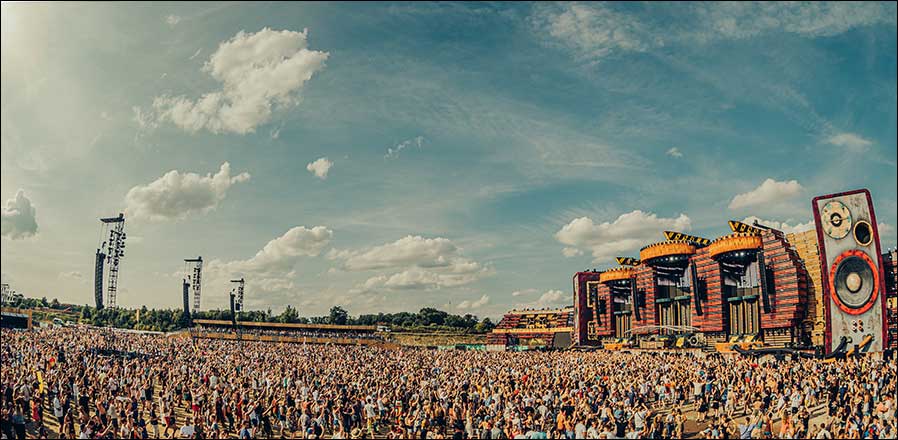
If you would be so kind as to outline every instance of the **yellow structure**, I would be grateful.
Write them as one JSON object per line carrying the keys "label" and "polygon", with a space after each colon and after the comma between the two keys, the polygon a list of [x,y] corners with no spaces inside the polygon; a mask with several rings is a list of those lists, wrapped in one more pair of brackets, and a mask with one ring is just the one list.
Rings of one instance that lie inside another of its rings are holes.
{"label": "yellow structure", "polygon": [[806,318],[803,324],[807,333],[811,335],[811,342],[815,345],[822,345],[824,341],[825,319],[824,315],[822,278],[816,229],[804,232],[787,234],[787,239],[804,263],[808,278],[808,297]]}

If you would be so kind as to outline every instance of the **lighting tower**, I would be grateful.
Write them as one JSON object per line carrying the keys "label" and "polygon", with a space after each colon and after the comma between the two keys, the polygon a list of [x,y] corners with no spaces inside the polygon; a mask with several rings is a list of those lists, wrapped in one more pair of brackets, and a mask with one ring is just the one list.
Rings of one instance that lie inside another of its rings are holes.
{"label": "lighting tower", "polygon": [[231,283],[235,283],[236,285],[231,291],[235,296],[235,311],[243,311],[245,281],[244,277],[239,279],[231,280]]}
{"label": "lighting tower", "polygon": [[0,304],[6,304],[11,302],[12,298],[15,293],[10,287],[9,283],[3,283],[0,286]]}
{"label": "lighting tower", "polygon": [[188,272],[186,275],[187,279],[191,280],[193,292],[193,308],[194,312],[198,311],[200,306],[201,297],[202,265],[203,261],[201,255],[195,259],[184,259],[188,266]]}
{"label": "lighting tower", "polygon": [[116,306],[117,288],[120,262],[124,255],[126,235],[124,231],[124,216],[121,212],[117,217],[100,218],[101,224],[101,239],[108,233],[108,239],[99,245],[96,252],[95,265],[95,298],[97,310],[104,308],[103,278],[104,265],[109,264],[106,291],[106,298],[108,306],[113,308]]}

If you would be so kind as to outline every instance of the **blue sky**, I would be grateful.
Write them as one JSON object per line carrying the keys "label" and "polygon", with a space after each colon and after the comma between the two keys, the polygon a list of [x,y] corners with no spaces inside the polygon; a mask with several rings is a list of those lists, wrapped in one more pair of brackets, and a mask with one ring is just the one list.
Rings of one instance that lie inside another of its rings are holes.
{"label": "blue sky", "polygon": [[614,256],[635,256],[642,245],[662,239],[661,230],[674,228],[712,238],[727,233],[727,220],[755,217],[787,231],[809,229],[811,197],[866,186],[873,195],[885,247],[896,245],[896,8],[894,3],[740,3],[712,4],[616,3],[498,4],[101,4],[2,4],[2,277],[21,293],[91,304],[92,257],[100,235],[98,217],[126,212],[129,241],[121,279],[120,305],[178,306],[184,258],[202,255],[207,262],[203,308],[227,306],[227,279],[246,276],[248,307],[279,310],[290,303],[309,316],[341,304],[354,314],[435,306],[454,312],[496,317],[509,308],[555,306],[570,302],[570,275],[578,269],[611,267]]}

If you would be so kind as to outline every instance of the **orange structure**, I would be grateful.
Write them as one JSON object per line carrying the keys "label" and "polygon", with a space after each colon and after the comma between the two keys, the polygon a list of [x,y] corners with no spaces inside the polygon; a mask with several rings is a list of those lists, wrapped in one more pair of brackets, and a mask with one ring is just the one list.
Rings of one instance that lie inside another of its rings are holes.
{"label": "orange structure", "polygon": [[487,337],[487,346],[524,346],[533,348],[542,347],[568,347],[571,343],[571,335],[574,330],[573,323],[573,307],[558,309],[512,310],[505,314],[496,327]]}

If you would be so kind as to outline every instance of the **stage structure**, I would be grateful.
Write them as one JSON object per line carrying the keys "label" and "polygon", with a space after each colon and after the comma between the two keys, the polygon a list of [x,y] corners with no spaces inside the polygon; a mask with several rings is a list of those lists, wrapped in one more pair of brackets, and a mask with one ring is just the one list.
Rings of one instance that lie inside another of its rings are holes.
{"label": "stage structure", "polygon": [[887,304],[887,316],[886,323],[888,330],[889,341],[888,346],[891,349],[898,349],[898,251],[892,249],[883,254],[883,260],[886,298]]}
{"label": "stage structure", "polygon": [[[95,255],[95,283],[94,288],[96,309],[100,310],[106,307],[116,308],[118,280],[121,260],[124,256],[126,234],[124,230],[125,216],[121,213],[116,217],[101,218],[100,240],[106,239],[99,244]],[[108,263],[108,272],[106,276],[106,291],[104,296],[104,268]]]}
{"label": "stage structure", "polygon": [[0,286],[0,304],[4,305],[12,301],[13,296],[15,293],[15,291],[11,289],[9,283],[3,283]]}
{"label": "stage structure", "polygon": [[641,319],[641,311],[638,305],[636,282],[636,268],[623,266],[602,272],[600,276],[599,297],[599,311],[605,310],[607,312],[596,314],[600,321],[596,324],[611,331],[604,334],[609,334],[618,339],[628,338],[634,323]]}
{"label": "stage structure", "polygon": [[603,271],[577,272],[574,276],[574,343],[579,346],[594,345],[615,349],[634,344],[644,348],[712,346],[723,352],[733,352],[735,346],[744,351],[762,345],[766,348],[819,348],[826,354],[875,352],[898,345],[898,252],[881,252],[878,226],[869,192],[864,189],[814,198],[812,206],[816,229],[788,234],[756,222],[752,225],[730,220],[731,233],[712,240],[665,230],[666,241],[642,247],[639,258],[617,257],[619,267]]}
{"label": "stage structure", "polygon": [[194,312],[198,311],[200,307],[201,301],[202,274],[203,262],[202,257],[200,256],[194,259],[185,259],[186,269],[185,277],[184,281],[185,285],[189,284],[192,288],[193,296],[193,308]]}
{"label": "stage structure", "polygon": [[507,312],[491,333],[487,335],[487,345],[489,349],[508,348],[516,349],[555,348],[566,348],[571,345],[572,326],[574,319],[572,308],[568,307],[561,309],[514,310]]}
{"label": "stage structure", "polygon": [[575,273],[572,280],[574,297],[573,330],[573,344],[580,346],[594,346],[600,344],[595,321],[600,312],[597,308],[598,300],[598,288],[601,272],[593,270]]}
{"label": "stage structure", "polygon": [[245,280],[242,276],[240,279],[231,280],[231,283],[236,285],[231,289],[231,295],[235,297],[234,304],[234,310],[239,311],[243,311],[245,282]]}
{"label": "stage structure", "polygon": [[673,334],[670,328],[684,327],[693,325],[693,311],[700,316],[710,312],[715,312],[714,305],[705,304],[702,290],[694,288],[696,284],[696,266],[691,259],[704,241],[677,239],[651,244],[641,249],[640,256],[642,264],[652,269],[653,278],[651,284],[654,295],[653,301],[655,310],[649,312],[656,315],[661,334]]}

